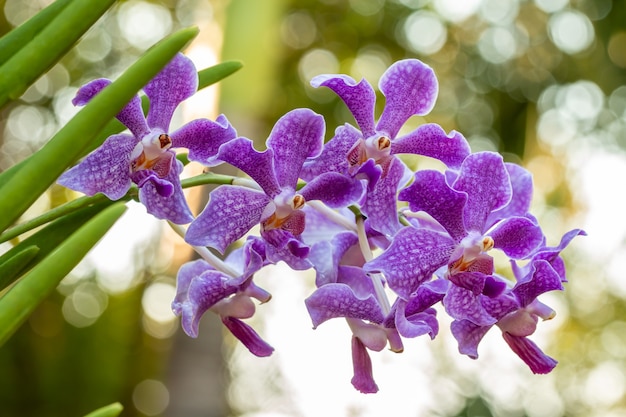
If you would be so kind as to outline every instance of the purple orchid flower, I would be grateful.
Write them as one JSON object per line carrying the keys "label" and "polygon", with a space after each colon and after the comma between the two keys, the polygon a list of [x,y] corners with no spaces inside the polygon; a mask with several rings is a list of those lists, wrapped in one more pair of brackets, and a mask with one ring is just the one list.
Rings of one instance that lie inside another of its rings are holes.
{"label": "purple orchid flower", "polygon": [[[198,79],[196,70],[192,62],[182,54],[177,54],[172,61],[143,88],[150,102],[147,118],[143,114],[140,97],[136,96],[115,116],[130,130],[130,134],[118,134],[110,136],[101,146],[90,154],[80,163],[66,172],[59,178],[58,183],[74,190],[90,195],[101,193],[115,201],[125,195],[133,182],[139,187],[139,199],[146,207],[148,212],[161,219],[167,219],[178,224],[188,223],[194,219],[182,191],[179,178],[183,165],[175,158],[174,148],[188,148],[189,159],[210,165],[221,144],[236,137],[236,132],[222,114],[215,122],[205,119],[194,120],[169,134],[169,126],[173,113],[178,105],[197,91]],[[112,82],[106,79],[97,79],[81,87],[73,101],[74,105],[84,106],[97,94]]]}
{"label": "purple orchid flower", "polygon": [[527,269],[528,274],[518,278],[516,285],[510,290],[494,298],[483,298],[484,309],[497,320],[493,324],[479,325],[467,319],[455,320],[451,325],[451,331],[458,342],[460,352],[474,359],[478,358],[477,348],[479,343],[490,328],[495,324],[502,332],[503,338],[509,346],[529,367],[534,374],[544,374],[549,372],[556,366],[557,362],[546,354],[532,341],[527,337],[534,333],[539,319],[548,320],[555,316],[555,312],[549,307],[539,301],[537,297],[545,292],[563,289],[560,275],[548,261],[542,259],[532,260]]}
{"label": "purple orchid flower", "polygon": [[263,152],[255,151],[251,140],[241,137],[222,145],[216,158],[243,170],[257,183],[260,189],[253,189],[240,186],[221,186],[211,193],[208,205],[190,226],[186,234],[186,241],[194,245],[211,246],[223,253],[228,246],[248,232],[254,225],[261,224],[261,237],[268,243],[268,258],[272,261],[284,260],[292,267],[298,269],[310,268],[310,264],[305,260],[309,249],[299,238],[305,228],[305,213],[301,210],[307,201],[319,200],[332,208],[344,207],[358,200],[363,192],[363,186],[337,173],[327,173],[314,179],[298,190],[297,183],[304,160],[318,155],[322,148],[325,125],[322,117],[307,109],[296,109],[283,116],[275,125],[267,141],[267,150]]}
{"label": "purple orchid flower", "polygon": [[543,242],[543,233],[532,217],[526,215],[531,191],[528,182],[519,180],[523,171],[504,164],[500,155],[489,152],[471,154],[463,162],[458,173],[448,173],[448,177],[437,171],[426,170],[417,172],[413,183],[399,194],[400,200],[409,202],[410,209],[414,212],[423,212],[431,216],[438,224],[435,228],[406,227],[395,236],[389,248],[379,256],[363,266],[369,272],[384,272],[390,287],[404,300],[409,301],[421,285],[430,280],[440,268],[447,267],[444,276],[452,283],[443,301],[447,311],[454,319],[468,319],[479,325],[492,324],[497,321],[481,306],[481,297],[495,297],[505,290],[504,284],[493,276],[493,259],[486,253],[493,248],[501,249],[510,259],[525,259]]}
{"label": "purple orchid flower", "polygon": [[396,193],[406,176],[407,169],[395,155],[405,153],[424,155],[438,159],[451,168],[458,168],[465,157],[471,152],[464,137],[459,132],[451,132],[449,136],[437,124],[426,124],[403,136],[398,137],[399,130],[412,115],[427,115],[434,106],[438,91],[437,80],[431,68],[416,59],[407,59],[395,63],[380,77],[379,88],[387,100],[381,118],[376,123],[374,114],[376,95],[371,85],[364,79],[357,83],[347,75],[319,75],[310,82],[314,87],[325,86],[333,90],[346,104],[352,113],[360,130],[347,124],[338,128],[335,135],[325,146],[320,156],[304,165],[303,178],[308,179],[327,171],[338,172],[358,178],[365,178],[369,181],[367,197],[361,208],[371,221],[374,228],[390,236],[394,234],[399,228],[396,210]]}
{"label": "purple orchid flower", "polygon": [[271,296],[268,292],[253,283],[253,275],[265,264],[263,247],[258,245],[258,242],[249,241],[242,247],[232,252],[227,258],[225,263],[240,275],[234,277],[224,272],[216,270],[208,263],[202,259],[186,263],[180,268],[177,277],[177,293],[172,305],[172,309],[177,316],[181,316],[181,322],[184,332],[192,337],[197,337],[199,321],[204,313],[209,310],[220,316],[222,322],[231,332],[238,339],[255,355],[260,357],[272,355],[273,348],[268,344],[247,324],[241,320],[249,318],[255,313],[255,306],[253,298],[263,303],[269,301]]}

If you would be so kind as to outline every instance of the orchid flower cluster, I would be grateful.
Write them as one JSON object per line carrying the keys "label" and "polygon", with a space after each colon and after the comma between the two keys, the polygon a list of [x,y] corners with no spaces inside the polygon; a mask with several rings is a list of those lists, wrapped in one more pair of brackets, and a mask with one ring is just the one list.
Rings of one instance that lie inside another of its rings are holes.
{"label": "orchid flower cluster", "polygon": [[[284,262],[294,270],[315,270],[315,291],[304,301],[314,328],[331,319],[344,318],[350,329],[355,388],[364,393],[377,392],[369,352],[388,348],[401,353],[405,339],[426,335],[433,339],[439,331],[437,313],[451,316],[451,331],[462,354],[477,359],[480,340],[493,325],[499,328],[507,345],[537,374],[548,373],[557,363],[530,340],[539,320],[549,320],[556,313],[537,298],[545,292],[562,289],[566,278],[561,252],[583,230],[575,229],[564,235],[557,246],[549,246],[536,218],[529,211],[532,195],[532,175],[520,166],[505,162],[497,152],[472,152],[464,136],[454,131],[448,134],[437,124],[427,123],[404,135],[399,132],[412,115],[426,116],[434,107],[439,87],[432,69],[415,58],[395,62],[382,76],[378,86],[386,101],[380,118],[375,117],[376,92],[367,80],[358,82],[345,75],[319,75],[311,81],[313,87],[328,87],[344,101],[357,123],[338,126],[327,143],[324,117],[306,108],[292,110],[279,119],[271,131],[264,151],[256,150],[251,139],[239,136],[223,114],[214,121],[200,118],[170,132],[170,121],[177,106],[197,91],[197,72],[191,61],[180,53],[143,89],[151,105],[145,118],[138,95],[116,116],[131,132],[110,136],[103,145],[61,176],[58,183],[89,195],[101,193],[114,200],[123,197],[134,183],[148,212],[178,228],[189,223],[183,238],[203,256],[180,267],[177,278],[177,293],[172,306],[188,336],[196,337],[201,316],[208,310],[218,315],[228,330],[256,356],[269,356],[274,350],[245,320],[254,315],[257,303],[269,302],[271,294],[254,283],[254,274],[269,264]],[[183,167],[174,150],[188,150],[187,158],[209,167],[224,163],[239,169],[249,177],[215,187],[202,213],[194,217],[185,199],[179,177]],[[445,170],[410,170],[399,156],[403,154],[422,155],[442,162]],[[100,78],[81,87],[73,102],[83,106],[111,82]],[[508,259],[511,267],[508,273],[496,268],[492,251]],[[228,255],[223,260],[215,256],[207,247]],[[260,233],[249,233],[257,226]]]}

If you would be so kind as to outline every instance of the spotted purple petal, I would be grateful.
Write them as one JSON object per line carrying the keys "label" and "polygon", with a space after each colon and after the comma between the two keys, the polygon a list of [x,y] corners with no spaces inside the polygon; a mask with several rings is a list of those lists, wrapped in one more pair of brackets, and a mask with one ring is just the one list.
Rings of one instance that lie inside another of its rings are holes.
{"label": "spotted purple petal", "polygon": [[369,272],[384,272],[390,288],[405,300],[409,300],[420,284],[431,279],[435,271],[446,264],[455,247],[454,241],[444,234],[424,229],[416,229],[409,226],[400,230],[394,238],[391,244],[381,255],[365,264],[363,268]]}
{"label": "spotted purple petal", "polygon": [[185,239],[190,244],[200,246],[211,246],[223,253],[229,245],[247,233],[252,227],[260,222],[262,212],[270,201],[266,195],[260,192],[239,186],[221,186],[210,193],[210,198],[206,207],[188,228]]}
{"label": "spotted purple petal", "polygon": [[456,320],[468,320],[477,325],[482,326],[494,325],[498,320],[489,314],[482,304],[482,298],[489,298],[482,295],[476,295],[469,290],[455,285],[452,285],[443,299],[443,303],[448,314]]}
{"label": "spotted purple petal", "polygon": [[489,216],[487,223],[491,225],[502,219],[513,217],[521,217],[526,216],[530,208],[532,197],[533,187],[532,174],[521,166],[510,163],[504,163],[510,178],[512,191],[512,196],[510,201],[506,206],[492,212]]}
{"label": "spotted purple petal", "polygon": [[270,345],[261,338],[255,330],[243,321],[233,317],[222,317],[222,322],[237,339],[253,354],[258,357],[266,357],[271,355],[274,350]]}
{"label": "spotted purple petal", "polygon": [[459,176],[452,186],[455,190],[467,193],[468,200],[464,210],[464,221],[466,231],[484,232],[488,215],[493,211],[501,208],[508,204],[512,195],[511,184],[508,173],[504,165],[502,158],[499,154],[491,152],[481,152],[469,155],[462,164]]}
{"label": "spotted purple petal", "polygon": [[407,338],[412,338],[421,336],[427,334],[429,334],[432,340],[438,332],[439,327],[436,318],[436,311],[433,309],[428,309],[422,312],[407,314],[405,307],[406,307],[406,301],[400,299],[397,304],[395,316],[395,325],[400,335]]}
{"label": "spotted purple petal", "polygon": [[[136,138],[141,138],[149,133],[149,129],[147,125],[141,104],[141,100],[137,94],[131,100],[116,116],[119,121],[127,127]],[[112,82],[107,79],[96,79],[82,86],[78,91],[72,102],[76,106],[84,106],[96,95]]]}
{"label": "spotted purple petal", "polygon": [[547,374],[557,365],[557,361],[542,352],[540,348],[533,342],[525,337],[519,337],[511,335],[507,332],[503,332],[503,337],[514,353],[518,355],[529,367],[534,374]]}
{"label": "spotted purple petal", "polygon": [[152,129],[156,129],[164,132],[168,132],[171,119],[176,108],[181,102],[190,97],[197,91],[198,83],[198,76],[194,65],[191,60],[182,54],[179,53],[143,88],[150,101],[150,107],[147,119],[148,126]]}
{"label": "spotted purple petal", "polygon": [[491,326],[479,326],[467,320],[456,320],[451,323],[451,331],[458,343],[459,353],[466,355],[473,359],[477,359],[479,355],[477,351],[478,345]]}
{"label": "spotted purple petal", "polygon": [[335,136],[325,144],[321,154],[314,159],[305,161],[301,172],[301,176],[304,180],[309,181],[321,174],[328,172],[337,172],[347,175],[349,167],[347,156],[348,152],[353,146],[362,136],[361,132],[348,124],[337,128],[335,132]]}
{"label": "spotted purple petal", "polygon": [[458,132],[453,131],[448,134],[437,124],[431,123],[419,126],[417,129],[404,136],[394,139],[391,143],[391,154],[414,154],[426,156],[440,160],[450,168],[459,168],[464,160],[470,153],[470,147],[463,135]]}
{"label": "spotted purple petal", "polygon": [[379,82],[379,88],[387,100],[384,109],[376,127],[377,132],[386,132],[390,138],[395,138],[402,125],[413,115],[424,115],[430,112],[434,106],[438,92],[438,82],[432,69],[416,59],[407,59],[396,62],[385,71]]}
{"label": "spotted purple petal", "polygon": [[406,166],[397,158],[393,158],[389,169],[386,176],[380,179],[372,191],[367,194],[366,199],[361,208],[362,212],[368,217],[371,227],[388,236],[392,236],[399,230],[400,226],[398,219],[396,197],[398,189],[405,175]]}
{"label": "spotted purple petal", "polygon": [[176,224],[185,224],[189,223],[193,220],[193,216],[188,205],[182,189],[179,176],[182,171],[183,167],[182,163],[174,158],[172,169],[164,180],[171,184],[173,188],[172,194],[166,197],[162,194],[163,190],[159,190],[159,185],[151,181],[146,182],[139,190],[139,199],[145,205],[148,212],[158,218],[169,220]]}
{"label": "spotted purple petal", "polygon": [[82,162],[65,172],[58,180],[59,184],[87,195],[93,195],[100,192],[104,194],[111,200],[117,200],[124,196],[131,186],[129,167],[131,153],[137,142],[134,137],[126,134],[112,135],[98,148],[88,155]]}
{"label": "spotted purple petal", "polygon": [[204,272],[212,269],[208,263],[201,259],[185,263],[180,267],[176,279],[176,295],[172,303],[172,310],[178,316],[182,314],[182,309],[183,303],[187,300],[188,296],[189,287],[193,279],[199,276]]}
{"label": "spotted purple petal", "polygon": [[375,133],[374,126],[374,109],[376,98],[374,90],[367,80],[363,79],[358,83],[350,77],[345,75],[321,75],[314,77],[311,81],[311,85],[316,88],[322,86],[328,87],[336,93],[345,103],[353,115],[362,133],[365,138],[371,136]]}
{"label": "spotted purple petal", "polygon": [[225,116],[221,115],[214,121],[202,119],[193,120],[170,134],[173,148],[186,148],[190,151],[188,156],[190,160],[199,162],[208,166],[217,154],[220,146],[230,140],[236,138],[236,131],[230,124]]}
{"label": "spotted purple petal", "polygon": [[559,275],[546,260],[538,260],[532,262],[531,271],[527,278],[517,283],[513,289],[513,291],[518,298],[522,307],[525,307],[540,295],[546,292],[556,290],[563,290],[563,286]]}
{"label": "spotted purple petal", "polygon": [[444,175],[438,171],[430,170],[423,170],[416,172],[414,181],[410,186],[402,190],[399,194],[399,201],[407,201],[411,210],[415,212],[423,211],[431,216],[441,224],[455,241],[460,242],[462,238],[466,236],[466,233],[463,222],[463,210],[467,201],[467,194],[453,189],[447,184]]}
{"label": "spotted purple petal", "polygon": [[323,117],[308,109],[295,109],[286,114],[277,121],[273,128],[267,141],[267,147],[273,151],[274,159],[274,171],[280,188],[288,187],[295,189],[301,168],[306,159],[313,158],[319,155],[322,149],[325,130],[325,125]]}
{"label": "spotted purple petal", "polygon": [[334,208],[340,208],[345,207],[359,200],[363,193],[364,189],[361,182],[341,174],[330,172],[319,176],[314,179],[302,188],[299,192],[307,201],[320,200],[329,207]]}
{"label": "spotted purple petal", "polygon": [[198,326],[202,315],[219,301],[233,294],[237,291],[236,287],[223,287],[224,274],[220,272],[212,270],[206,270],[200,275],[193,278],[190,283],[187,294],[187,298],[181,305],[181,324],[185,333],[192,337],[197,337],[198,333]]}
{"label": "spotted purple petal", "polygon": [[367,349],[361,340],[357,336],[352,336],[352,352],[353,370],[354,374],[351,383],[360,393],[375,393],[378,391],[378,387],[374,380],[371,360]]}
{"label": "spotted purple petal", "polygon": [[510,259],[521,259],[526,257],[538,247],[543,240],[543,234],[540,227],[535,223],[527,218],[523,217],[514,217],[501,221],[487,234],[494,239],[494,247],[502,250]]}
{"label": "spotted purple petal", "polygon": [[271,199],[277,196],[281,191],[274,172],[273,150],[269,149],[263,152],[260,152],[254,149],[252,141],[250,139],[239,137],[228,142],[220,147],[217,159],[230,164],[240,169],[250,176],[264,191]]}
{"label": "spotted purple petal", "polygon": [[[357,294],[349,285],[341,283],[330,283],[319,288],[310,296],[304,301],[313,322],[314,328],[326,321],[332,318],[343,317],[348,317],[365,320],[375,323],[381,323],[384,319],[380,305],[373,294]],[[355,267],[347,267],[350,268],[342,273],[354,273],[349,271],[359,269]],[[361,272],[361,279],[367,280],[368,278]]]}

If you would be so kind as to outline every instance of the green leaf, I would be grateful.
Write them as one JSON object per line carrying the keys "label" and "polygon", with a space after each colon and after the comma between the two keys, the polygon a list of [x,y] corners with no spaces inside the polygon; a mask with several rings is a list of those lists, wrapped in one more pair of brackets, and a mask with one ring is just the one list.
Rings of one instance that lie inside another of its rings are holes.
{"label": "green leaf", "polygon": [[150,49],[115,81],[99,93],[82,109],[39,151],[31,156],[26,164],[16,171],[0,188],[0,214],[0,231],[4,230],[19,218],[22,213],[53,183],[64,170],[78,159],[98,135],[100,131],[134,95],[143,86],[159,72],[198,32],[197,28],[182,29],[166,38]]}
{"label": "green leaf", "polygon": [[10,256],[6,260],[2,261],[6,254],[0,258],[0,291],[13,282],[16,278],[20,276],[34,258],[40,251],[38,247],[34,245],[29,245],[21,248]]}
{"label": "green leaf", "polygon": [[19,98],[30,85],[63,56],[94,23],[105,13],[116,0],[106,0],[92,1],[74,0],[60,11],[57,16],[26,44],[7,60],[0,68],[0,107],[5,105],[9,100]]}
{"label": "green leaf", "polygon": [[0,65],[5,62],[28,43],[52,21],[72,0],[57,0],[16,28],[4,35],[0,40]]}
{"label": "green leaf", "polygon": [[216,83],[232,74],[242,68],[242,63],[238,61],[228,61],[213,66],[205,69],[198,72],[199,80],[199,90],[206,87]]}
{"label": "green leaf", "polygon": [[123,410],[123,406],[118,402],[111,404],[93,411],[84,417],[115,417],[119,415]]}
{"label": "green leaf", "polygon": [[[69,236],[97,214],[107,207],[113,204],[109,199],[99,203],[62,217],[36,233],[30,236],[12,248],[0,257],[0,290],[18,278],[43,259],[58,246]],[[23,264],[20,270],[12,269],[13,275],[3,275],[2,270],[4,264],[9,262],[14,258],[30,247],[37,247],[37,253],[27,262]]]}
{"label": "green leaf", "polygon": [[125,204],[116,203],[100,213],[71,235],[10,289],[0,300],[0,346],[2,346],[35,309],[56,287],[59,283],[83,258],[88,252],[105,234],[126,210]]}

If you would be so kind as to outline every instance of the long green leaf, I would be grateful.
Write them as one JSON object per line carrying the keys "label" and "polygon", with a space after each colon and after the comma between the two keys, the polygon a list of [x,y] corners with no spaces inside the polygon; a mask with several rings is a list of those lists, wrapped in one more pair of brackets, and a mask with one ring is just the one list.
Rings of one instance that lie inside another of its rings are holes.
{"label": "long green leaf", "polygon": [[34,245],[28,245],[30,246],[22,247],[5,260],[0,259],[0,291],[13,282],[18,277],[19,277],[40,251],[38,247]]}
{"label": "long green leaf", "polygon": [[163,40],[149,50],[116,80],[97,95],[80,111],[39,151],[29,158],[28,163],[21,167],[0,189],[0,214],[0,231],[6,230],[58,177],[64,170],[78,159],[102,129],[136,93],[142,87],[162,69],[198,32],[198,28],[187,28],[179,31]]}
{"label": "long green leaf", "polygon": [[29,42],[4,63],[0,68],[0,107],[5,105],[9,100],[19,98],[30,85],[63,56],[88,29],[107,11],[116,0],[102,0],[94,1],[74,0],[60,11],[56,17],[46,26]]}
{"label": "long green leaf", "polygon": [[72,0],[57,0],[22,24],[9,32],[0,39],[0,65],[7,61],[13,55],[21,49],[28,43],[52,21]]}
{"label": "long green leaf", "polygon": [[226,61],[205,69],[198,72],[199,80],[199,85],[198,89],[201,89],[216,83],[232,74],[242,68],[242,63],[238,61]]}
{"label": "long green leaf", "polygon": [[[0,257],[0,284],[5,283],[0,286],[0,290],[18,278],[43,259],[68,237],[84,224],[104,209],[114,203],[109,200],[104,201],[60,218],[27,238],[12,248]],[[5,262],[7,263],[12,261],[14,257],[23,256],[22,252],[31,247],[36,247],[38,251],[29,261],[23,264],[21,269],[8,269],[6,275],[1,272]]]}
{"label": "long green leaf", "polygon": [[0,346],[4,344],[33,311],[56,287],[59,283],[80,261],[88,252],[104,235],[126,210],[125,204],[117,203],[103,211],[70,236],[18,282],[0,299]]}
{"label": "long green leaf", "polygon": [[118,402],[111,404],[93,411],[84,417],[115,417],[119,415],[123,410],[123,406]]}

